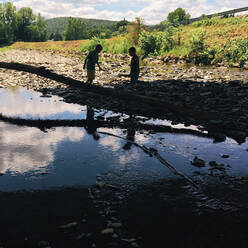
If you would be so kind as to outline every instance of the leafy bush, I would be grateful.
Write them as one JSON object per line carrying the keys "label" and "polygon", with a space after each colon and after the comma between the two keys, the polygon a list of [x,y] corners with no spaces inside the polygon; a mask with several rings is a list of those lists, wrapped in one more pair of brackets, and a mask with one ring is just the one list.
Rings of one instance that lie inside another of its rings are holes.
{"label": "leafy bush", "polygon": [[220,22],[220,18],[219,17],[215,17],[211,18],[205,17],[205,18],[201,20],[191,24],[191,26],[195,27],[208,26],[215,25],[219,23]]}
{"label": "leafy bush", "polygon": [[163,49],[164,47],[165,40],[165,36],[164,36],[159,33],[151,33],[144,31],[143,31],[140,36],[140,45],[142,50],[144,51],[144,55],[146,56],[151,55],[159,55]]}
{"label": "leafy bush", "polygon": [[206,45],[205,44],[204,37],[205,39],[206,31],[203,29],[198,29],[192,32],[192,38],[190,40],[190,47],[191,49],[190,56],[194,56],[202,52],[203,52],[204,49]]}
{"label": "leafy bush", "polygon": [[247,18],[241,17],[231,17],[225,18],[215,17],[211,18],[205,17],[205,18],[201,20],[191,24],[192,27],[210,26],[217,25],[235,25],[245,23],[247,22]]}
{"label": "leafy bush", "polygon": [[167,23],[166,27],[165,38],[164,51],[168,51],[171,50],[174,46],[174,41],[173,36],[178,29],[179,31],[179,28],[176,28],[169,23]]}
{"label": "leafy bush", "polygon": [[228,60],[234,63],[239,63],[241,67],[248,61],[248,40],[246,40],[239,38],[240,39],[235,39],[231,41],[229,46],[227,50],[226,56]]}
{"label": "leafy bush", "polygon": [[171,50],[174,46],[174,41],[173,36],[175,32],[177,29],[170,24],[171,23],[167,23],[165,24],[166,28],[166,32],[165,33],[157,32],[152,32],[152,33],[145,31],[142,32],[140,36],[140,44],[141,48],[143,51],[145,56],[152,55],[159,55],[163,53]]}

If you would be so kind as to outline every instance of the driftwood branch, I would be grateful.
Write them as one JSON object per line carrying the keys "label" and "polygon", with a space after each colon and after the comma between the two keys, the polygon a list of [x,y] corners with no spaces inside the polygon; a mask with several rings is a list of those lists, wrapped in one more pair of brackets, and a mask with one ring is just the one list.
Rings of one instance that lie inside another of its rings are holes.
{"label": "driftwood branch", "polygon": [[136,101],[149,104],[150,106],[154,105],[157,110],[164,111],[169,110],[173,112],[179,113],[183,115],[187,115],[192,116],[198,119],[207,120],[217,118],[216,114],[202,111],[197,111],[188,106],[184,104],[178,105],[164,99],[160,99],[152,97],[125,92],[115,89],[111,88],[107,88],[95,85],[85,83],[81,81],[77,80],[61,75],[59,75],[43,67],[37,67],[29,65],[17,63],[12,63],[0,62],[0,68],[10,69],[19,71],[23,71],[41,76],[47,78],[54,80],[58,82],[62,83],[79,88],[86,91],[89,91],[104,95],[116,97],[116,98],[126,100]]}
{"label": "driftwood branch", "polygon": [[139,144],[133,141],[117,135],[106,132],[100,132],[102,131],[98,132],[98,133],[107,135],[119,138],[125,140],[130,143],[131,143],[136,146],[143,150],[143,151],[151,156],[155,157],[156,158],[169,169],[172,173],[181,177],[185,180],[187,181],[196,188],[198,189],[198,186],[192,179],[185,175],[181,172],[175,169],[175,167],[174,167],[163,158],[161,156],[157,151],[157,150],[150,148],[150,149],[145,146]]}

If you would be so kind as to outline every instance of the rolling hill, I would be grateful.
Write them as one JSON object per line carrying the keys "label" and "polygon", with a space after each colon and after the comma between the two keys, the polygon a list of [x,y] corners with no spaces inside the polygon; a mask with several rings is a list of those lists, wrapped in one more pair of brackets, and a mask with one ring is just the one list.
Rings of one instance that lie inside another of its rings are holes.
{"label": "rolling hill", "polygon": [[[46,21],[47,23],[47,32],[49,36],[51,33],[55,33],[57,31],[62,34],[65,30],[66,26],[68,22],[69,17],[58,17],[56,18],[47,19]],[[79,18],[82,19],[84,21],[87,27],[101,27],[99,26],[109,27],[117,23],[117,21],[113,21],[97,19],[93,19]]]}

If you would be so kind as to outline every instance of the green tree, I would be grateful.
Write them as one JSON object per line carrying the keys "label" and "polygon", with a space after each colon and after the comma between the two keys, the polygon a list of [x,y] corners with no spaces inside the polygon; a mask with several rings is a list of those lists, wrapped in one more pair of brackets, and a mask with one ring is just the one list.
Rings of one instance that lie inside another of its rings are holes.
{"label": "green tree", "polygon": [[140,18],[137,17],[135,21],[131,23],[132,24],[127,27],[127,29],[129,34],[130,40],[131,38],[131,43],[135,44],[133,45],[138,45],[140,35],[143,30],[146,30],[144,23],[144,21]]}
{"label": "green tree", "polygon": [[188,19],[189,21],[190,15],[190,14],[185,12],[185,10],[181,8],[177,8],[177,9],[169,13],[167,17],[167,21],[171,23],[175,24],[183,22],[185,22],[187,23]]}
{"label": "green tree", "polygon": [[61,34],[57,31],[56,31],[53,37],[54,41],[59,41],[63,40],[63,38]]}
{"label": "green tree", "polygon": [[15,40],[15,36],[16,24],[17,24],[16,19],[16,9],[14,5],[10,2],[5,2],[7,3],[0,3],[0,44],[13,42]]}
{"label": "green tree", "polygon": [[115,26],[116,30],[114,31],[119,31],[119,34],[126,32],[127,26],[130,25],[130,21],[129,23],[128,21],[124,19],[120,21],[115,24]]}
{"label": "green tree", "polygon": [[44,17],[42,17],[39,13],[34,23],[32,23],[29,27],[28,25],[29,33],[30,36],[29,39],[31,41],[39,42],[47,40],[47,32],[46,28],[47,24]]}
{"label": "green tree", "polygon": [[66,29],[64,33],[64,36],[65,40],[79,40],[84,39],[88,37],[87,33],[86,26],[82,19],[78,18],[74,18],[70,17],[67,24]]}
{"label": "green tree", "polygon": [[55,34],[53,33],[51,33],[49,37],[49,40],[54,40],[54,38]]}
{"label": "green tree", "polygon": [[25,8],[21,8],[17,13],[17,27],[16,36],[17,40],[25,41],[29,41],[31,34],[30,33],[31,31],[29,27],[35,20],[35,16],[33,13],[31,8],[23,7]]}

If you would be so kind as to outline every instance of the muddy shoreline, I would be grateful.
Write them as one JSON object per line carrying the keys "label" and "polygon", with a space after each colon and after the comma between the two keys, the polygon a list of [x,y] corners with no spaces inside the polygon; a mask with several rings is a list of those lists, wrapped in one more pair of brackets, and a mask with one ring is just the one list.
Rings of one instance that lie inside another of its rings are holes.
{"label": "muddy shoreline", "polygon": [[[94,186],[90,188],[90,194],[87,188],[77,188],[57,189],[44,191],[30,192],[1,193],[1,229],[1,236],[0,243],[1,247],[52,247],[56,248],[71,247],[125,247],[150,247],[159,246],[163,243],[171,247],[231,247],[235,246],[246,247],[248,243],[246,228],[248,221],[247,210],[235,211],[219,208],[215,209],[207,206],[197,207],[199,200],[193,195],[184,196],[188,189],[182,180],[170,182],[159,182],[149,185],[137,185],[136,189],[132,190]],[[248,192],[243,190],[243,195]]]}
{"label": "muddy shoreline", "polygon": [[[214,185],[202,185],[198,190],[183,180],[161,181],[146,185],[138,184],[131,188],[127,185],[115,184],[113,179],[103,175],[101,180],[93,186],[86,188],[61,188],[42,191],[26,192],[0,192],[1,201],[0,208],[0,247],[49,247],[53,248],[74,247],[146,247],[159,247],[163,246],[174,247],[247,247],[248,243],[246,228],[248,221],[248,203],[246,198],[248,182],[246,178],[237,179],[218,177],[220,186],[216,189]],[[242,144],[248,135],[248,96],[248,73],[244,71],[233,71],[226,68],[199,68],[195,67],[185,68],[177,65],[169,67],[152,60],[153,65],[142,66],[141,80],[139,84],[132,86],[126,78],[118,75],[122,73],[128,73],[128,57],[102,55],[105,72],[99,72],[95,83],[99,85],[161,98],[165,97],[171,101],[181,103],[186,103],[199,110],[221,112],[222,119],[203,122],[191,117],[178,115],[168,111],[156,111],[156,106],[152,106],[125,101],[82,91],[41,77],[26,73],[0,69],[0,87],[21,86],[43,92],[44,95],[51,94],[62,96],[66,102],[85,104],[98,109],[109,109],[114,111],[172,120],[175,123],[183,123],[187,126],[192,124],[200,126],[215,135],[216,141],[222,141],[226,135],[234,138]],[[60,74],[79,80],[85,79],[86,74],[83,70],[81,58],[55,54],[50,52],[44,53],[33,51],[12,51],[0,55],[1,61],[25,63],[37,66],[43,66]],[[238,203],[242,203],[242,207],[237,207]]]}

